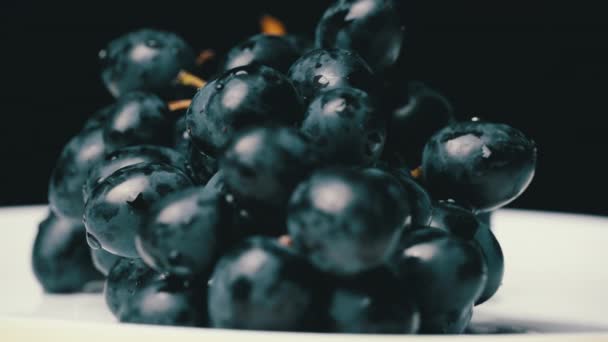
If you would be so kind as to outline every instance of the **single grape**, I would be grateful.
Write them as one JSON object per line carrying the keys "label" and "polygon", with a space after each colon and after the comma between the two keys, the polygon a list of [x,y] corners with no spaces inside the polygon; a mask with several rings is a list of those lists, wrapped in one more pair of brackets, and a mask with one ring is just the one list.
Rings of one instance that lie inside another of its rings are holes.
{"label": "single grape", "polygon": [[102,63],[102,78],[105,85],[112,95],[117,98],[134,91],[146,91],[161,94],[165,93],[173,86],[178,73],[182,70],[189,70],[194,67],[195,57],[193,49],[181,38],[173,33],[157,30],[144,29],[128,33],[112,41],[98,55]]}
{"label": "single grape", "polygon": [[295,43],[283,36],[279,36],[259,34],[251,37],[233,47],[227,54],[223,69],[228,70],[239,67],[257,63],[271,67],[283,73],[286,73],[295,60],[302,54]]}
{"label": "single grape", "polygon": [[326,10],[316,28],[316,46],[320,48],[340,48],[355,51],[363,57],[376,72],[383,72],[395,64],[400,55],[404,39],[404,28],[393,0],[337,0]]}
{"label": "single grape", "polygon": [[134,258],[138,257],[135,245],[135,236],[138,229],[149,215],[151,206],[162,198],[174,192],[193,186],[191,179],[177,168],[163,163],[139,163],[121,169],[115,172],[98,185],[90,195],[85,208],[84,221],[87,231],[87,240],[92,248],[102,248],[109,252],[123,257]]}
{"label": "single grape", "polygon": [[390,263],[401,280],[404,291],[408,291],[416,301],[421,312],[421,332],[442,332],[428,329],[429,323],[438,319],[438,323],[431,324],[431,326],[441,326],[449,321],[460,321],[451,318],[455,312],[461,313],[472,306],[482,293],[487,279],[487,268],[482,254],[476,246],[445,231],[431,228],[422,228],[406,233],[402,239],[401,250]]}
{"label": "single grape", "polygon": [[84,204],[82,193],[83,186],[87,179],[88,174],[92,166],[102,159],[107,152],[107,146],[103,137],[103,133],[101,129],[90,129],[81,132],[67,143],[63,149],[57,161],[49,182],[48,195],[49,204],[53,212],[60,216],[76,220],[80,220],[83,214]]}
{"label": "single grape", "polygon": [[256,64],[232,69],[202,88],[195,96],[192,103],[187,112],[187,126],[195,146],[202,152],[214,158],[218,157],[222,148],[232,137],[236,131],[254,126],[266,124],[275,124],[294,125],[302,119],[303,110],[296,92],[290,81],[278,71],[265,66]]}
{"label": "single grape", "polygon": [[287,227],[295,248],[308,257],[315,266],[324,271],[340,275],[354,274],[381,265],[396,251],[400,237],[404,229],[411,220],[411,209],[402,187],[394,177],[379,170],[364,172],[347,169],[328,169],[315,172],[311,178],[297,187],[289,201]]}
{"label": "single grape", "polygon": [[303,259],[277,243],[274,239],[257,237],[249,239],[241,245],[222,257],[216,266],[209,291],[208,309],[212,327],[223,328],[265,330],[304,331],[313,329],[320,321],[319,307],[326,297],[323,293],[325,291],[323,277]]}
{"label": "single grape", "polygon": [[145,144],[171,146],[172,123],[167,106],[158,96],[149,93],[135,92],[120,97],[103,125],[105,140],[112,150],[124,147]]}
{"label": "single grape", "polygon": [[451,125],[439,131],[431,138],[424,149],[422,171],[425,183],[433,198],[437,200],[453,199],[459,203],[470,206],[477,212],[491,211],[508,204],[522,194],[531,182],[535,172],[537,150],[534,142],[526,137],[522,132],[507,125],[477,121],[469,121]]}
{"label": "single grape", "polygon": [[46,293],[71,293],[84,291],[89,283],[103,279],[103,275],[97,271],[93,265],[85,237],[85,229],[81,222],[59,217],[51,212],[45,220],[40,223],[32,251],[32,265],[34,274]]}
{"label": "single grape", "polygon": [[238,134],[226,147],[220,162],[220,169],[224,174],[224,181],[228,189],[240,200],[274,208],[284,208],[294,188],[310,174],[318,162],[316,151],[305,137],[295,129],[269,126],[249,129]]}
{"label": "single grape", "polygon": [[140,226],[136,242],[139,254],[147,264],[160,272],[186,277],[209,272],[218,257],[222,243],[222,235],[224,231],[228,232],[232,223],[231,212],[223,198],[217,194],[204,193],[203,188],[197,187],[171,194],[154,205],[145,225]]}
{"label": "single grape", "polygon": [[340,49],[318,49],[308,52],[301,57],[289,68],[288,77],[293,83],[304,103],[308,104],[322,92],[338,88],[350,87],[357,88],[372,93],[376,90],[376,81],[370,68],[364,60],[354,52]]}
{"label": "single grape", "polygon": [[504,256],[500,244],[490,229],[487,225],[481,224],[473,239],[474,243],[478,246],[482,253],[488,270],[488,278],[482,293],[475,303],[476,306],[483,303],[490,299],[498,290],[501,285],[504,274]]}
{"label": "single grape", "polygon": [[352,88],[338,88],[321,93],[310,104],[305,114],[304,120],[301,125],[301,131],[310,137],[321,153],[324,161],[330,164],[361,165],[366,166],[371,164],[380,158],[386,138],[386,121],[379,111],[377,106],[368,94],[363,91]]}

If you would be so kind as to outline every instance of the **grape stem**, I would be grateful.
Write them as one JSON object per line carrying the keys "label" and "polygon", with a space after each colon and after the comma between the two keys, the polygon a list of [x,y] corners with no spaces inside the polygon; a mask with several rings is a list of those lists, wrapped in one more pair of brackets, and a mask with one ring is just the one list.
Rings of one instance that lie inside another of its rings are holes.
{"label": "grape stem", "polygon": [[410,174],[412,178],[417,179],[421,179],[422,175],[422,167],[420,166],[415,169],[411,170]]}
{"label": "grape stem", "polygon": [[293,242],[290,236],[288,235],[283,235],[278,238],[278,240],[279,244],[286,247],[291,247],[293,243]]}
{"label": "grape stem", "polygon": [[195,61],[195,64],[200,67],[209,61],[215,58],[216,54],[216,52],[212,49],[206,49],[202,51],[201,51],[197,57]]}
{"label": "grape stem", "polygon": [[193,100],[188,99],[183,99],[181,100],[177,100],[169,102],[168,105],[169,110],[173,112],[176,111],[184,110],[188,109]]}
{"label": "grape stem", "polygon": [[282,36],[288,33],[287,32],[285,25],[278,19],[270,15],[263,15],[260,20],[260,25],[262,33],[268,35]]}
{"label": "grape stem", "polygon": [[198,77],[186,71],[183,70],[178,73],[176,80],[179,84],[186,86],[190,86],[198,88],[202,88],[206,83],[205,81]]}

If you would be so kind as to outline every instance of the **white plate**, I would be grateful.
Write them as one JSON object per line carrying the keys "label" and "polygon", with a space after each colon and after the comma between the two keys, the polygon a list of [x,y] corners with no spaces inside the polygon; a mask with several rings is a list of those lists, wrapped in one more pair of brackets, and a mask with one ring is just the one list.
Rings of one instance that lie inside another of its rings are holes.
{"label": "white plate", "polygon": [[[499,293],[490,301],[476,308],[473,317],[473,327],[480,331],[502,329],[527,334],[509,335],[515,339],[546,338],[570,341],[573,336],[604,339],[608,338],[608,218],[516,210],[501,210],[493,216],[494,231],[503,248],[506,266],[504,281]],[[87,339],[87,342],[98,340],[132,341],[145,336],[154,340],[179,337],[180,341],[223,341],[234,338],[265,341],[306,340],[367,340],[387,341],[391,339],[434,340],[431,336],[385,336],[367,335],[363,336],[328,334],[300,334],[232,331],[208,329],[167,328],[118,324],[107,310],[100,294],[78,295],[44,295],[31,272],[30,254],[38,223],[46,216],[47,208],[43,206],[0,208],[0,228],[3,234],[0,243],[0,340],[30,338],[39,340],[51,336],[61,337],[62,341]],[[455,337],[461,340],[475,339],[480,336]],[[507,337],[495,335],[498,340]]]}

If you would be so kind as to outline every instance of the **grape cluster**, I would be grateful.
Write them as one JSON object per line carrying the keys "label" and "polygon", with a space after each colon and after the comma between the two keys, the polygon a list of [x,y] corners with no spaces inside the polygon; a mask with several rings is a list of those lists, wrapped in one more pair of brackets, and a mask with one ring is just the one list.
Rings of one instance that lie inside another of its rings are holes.
{"label": "grape cluster", "polygon": [[[489,226],[488,214],[521,196],[533,178],[537,153],[535,143],[522,132],[508,125],[477,120],[459,120],[457,110],[437,91],[415,80],[397,85],[385,80],[403,53],[404,27],[394,0],[336,0],[317,24],[314,48],[307,37],[275,34],[283,29],[274,21],[272,33],[256,34],[228,51],[213,78],[206,82],[196,76],[196,56],[184,40],[171,33],[143,29],[118,38],[99,54],[103,61],[102,79],[117,101],[94,114],[61,153],[49,184],[50,215],[41,225],[33,250],[33,268],[45,290],[52,293],[85,291],[92,282],[105,279],[105,296],[109,309],[122,322],[243,329],[359,333],[462,333],[469,323],[474,307],[493,297],[503,280],[503,253]],[[196,92],[181,100],[175,96],[195,87]]]}

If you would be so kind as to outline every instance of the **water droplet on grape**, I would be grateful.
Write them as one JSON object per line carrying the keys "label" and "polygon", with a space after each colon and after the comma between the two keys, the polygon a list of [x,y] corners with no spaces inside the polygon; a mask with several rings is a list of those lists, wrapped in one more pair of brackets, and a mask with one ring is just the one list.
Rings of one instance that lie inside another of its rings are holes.
{"label": "water droplet on grape", "polygon": [[220,83],[218,83],[219,84],[216,84],[215,88],[217,89],[215,90],[219,90],[223,89],[224,85]]}
{"label": "water droplet on grape", "polygon": [[236,76],[243,75],[247,75],[248,73],[248,72],[244,70],[240,70],[235,73]]}

